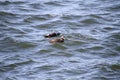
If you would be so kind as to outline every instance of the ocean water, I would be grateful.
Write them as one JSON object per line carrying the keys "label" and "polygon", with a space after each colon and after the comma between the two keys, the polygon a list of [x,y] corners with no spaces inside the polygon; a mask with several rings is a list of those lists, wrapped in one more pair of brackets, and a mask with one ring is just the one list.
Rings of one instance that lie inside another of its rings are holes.
{"label": "ocean water", "polygon": [[[120,0],[0,0],[0,80],[120,80]],[[49,38],[44,38],[44,35],[53,32],[61,32],[65,39],[65,43],[58,43],[52,44],[48,42],[53,38],[47,39]]]}

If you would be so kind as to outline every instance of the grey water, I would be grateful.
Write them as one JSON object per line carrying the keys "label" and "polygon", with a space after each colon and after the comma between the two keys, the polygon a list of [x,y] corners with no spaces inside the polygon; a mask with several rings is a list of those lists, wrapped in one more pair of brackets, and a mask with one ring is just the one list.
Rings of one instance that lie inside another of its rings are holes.
{"label": "grey water", "polygon": [[[120,0],[0,0],[0,80],[120,80]],[[65,43],[57,43],[53,44],[49,43],[49,39],[43,36],[51,32],[60,32],[65,38]]]}

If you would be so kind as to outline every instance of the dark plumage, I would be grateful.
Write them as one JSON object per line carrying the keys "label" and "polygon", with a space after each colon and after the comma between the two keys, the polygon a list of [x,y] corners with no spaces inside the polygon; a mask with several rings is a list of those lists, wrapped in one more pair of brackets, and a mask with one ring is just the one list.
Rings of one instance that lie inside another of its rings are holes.
{"label": "dark plumage", "polygon": [[56,32],[52,32],[54,33],[51,33],[43,36],[46,38],[55,37],[60,35],[62,33]]}

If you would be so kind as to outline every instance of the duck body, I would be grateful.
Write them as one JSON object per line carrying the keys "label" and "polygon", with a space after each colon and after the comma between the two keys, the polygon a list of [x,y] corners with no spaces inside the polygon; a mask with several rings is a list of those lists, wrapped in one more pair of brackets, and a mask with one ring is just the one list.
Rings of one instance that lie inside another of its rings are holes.
{"label": "duck body", "polygon": [[53,43],[59,42],[60,43],[64,42],[64,38],[65,39],[63,35],[61,38],[59,38],[53,39],[48,42]]}
{"label": "duck body", "polygon": [[56,32],[51,33],[43,36],[46,38],[49,38],[58,36],[62,33]]}

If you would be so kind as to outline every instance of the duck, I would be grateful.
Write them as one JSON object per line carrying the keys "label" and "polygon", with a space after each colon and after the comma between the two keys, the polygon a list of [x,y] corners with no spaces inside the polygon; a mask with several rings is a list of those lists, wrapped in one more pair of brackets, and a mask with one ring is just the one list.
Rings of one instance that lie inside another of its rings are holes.
{"label": "duck", "polygon": [[64,36],[59,37],[61,38],[56,38],[49,41],[50,43],[54,43],[59,42],[60,43],[64,42],[65,39]]}
{"label": "duck", "polygon": [[44,35],[45,39],[46,38],[56,37],[60,35],[62,33],[56,32],[52,32],[52,33]]}

